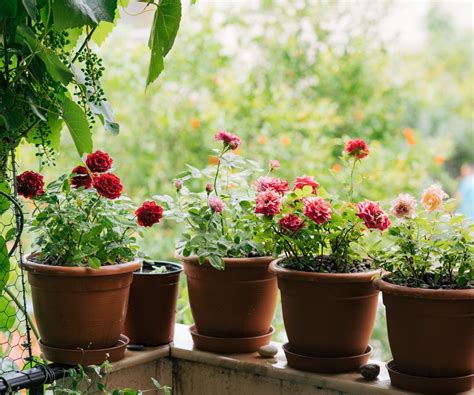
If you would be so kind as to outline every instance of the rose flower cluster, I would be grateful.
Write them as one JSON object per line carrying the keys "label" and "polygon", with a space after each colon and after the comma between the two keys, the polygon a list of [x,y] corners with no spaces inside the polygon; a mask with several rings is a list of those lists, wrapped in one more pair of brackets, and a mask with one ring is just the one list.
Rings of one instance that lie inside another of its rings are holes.
{"label": "rose flower cluster", "polygon": [[[121,196],[123,187],[119,178],[115,174],[108,172],[112,169],[113,159],[105,152],[98,150],[86,157],[85,165],[80,165],[73,168],[69,179],[72,189],[89,189],[93,187],[99,196],[112,200],[117,199]],[[42,174],[31,171],[27,171],[17,176],[16,182],[18,194],[30,199],[40,196],[44,193],[44,183]],[[137,209],[135,213],[139,226],[150,227],[159,222],[163,217],[163,209],[154,202],[146,201]]]}

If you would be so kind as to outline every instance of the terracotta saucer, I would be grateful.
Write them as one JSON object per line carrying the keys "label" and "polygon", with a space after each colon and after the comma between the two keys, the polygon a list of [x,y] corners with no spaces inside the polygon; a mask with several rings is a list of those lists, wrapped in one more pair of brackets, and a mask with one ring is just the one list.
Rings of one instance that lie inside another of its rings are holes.
{"label": "terracotta saucer", "polygon": [[287,343],[282,346],[285,353],[288,365],[293,368],[310,372],[325,373],[339,373],[355,371],[362,365],[367,363],[372,352],[372,347],[369,345],[363,354],[347,357],[318,357],[301,355],[290,351],[289,347],[291,346]]}
{"label": "terracotta saucer", "polygon": [[48,346],[39,341],[40,348],[45,359],[54,362],[69,365],[100,365],[106,360],[113,362],[117,361],[123,358],[126,349],[129,342],[129,338],[122,334],[115,346],[109,348],[99,349],[62,349]]}
{"label": "terracotta saucer", "polygon": [[426,394],[445,394],[460,393],[468,391],[472,389],[474,381],[474,374],[465,376],[441,378],[409,375],[401,372],[397,370],[393,360],[390,360],[386,366],[393,386],[406,390],[416,392],[420,392]]}
{"label": "terracotta saucer", "polygon": [[232,338],[212,337],[198,334],[194,325],[189,328],[195,345],[200,350],[218,353],[251,353],[257,351],[262,346],[269,344],[272,336],[275,331],[273,327],[270,327],[269,332],[264,335],[252,337]]}

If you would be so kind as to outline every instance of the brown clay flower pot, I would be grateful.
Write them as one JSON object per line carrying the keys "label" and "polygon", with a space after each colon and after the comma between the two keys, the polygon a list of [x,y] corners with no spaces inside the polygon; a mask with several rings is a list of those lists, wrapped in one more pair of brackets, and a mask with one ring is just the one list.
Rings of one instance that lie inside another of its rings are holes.
{"label": "brown clay flower pot", "polygon": [[90,350],[116,347],[119,342],[127,307],[130,285],[132,281],[133,272],[141,266],[141,259],[133,262],[102,267],[97,269],[78,267],[54,266],[36,263],[28,259],[22,265],[28,272],[28,278],[31,288],[34,312],[41,338],[41,343],[55,349],[79,349]]}
{"label": "brown clay flower pot", "polygon": [[[224,258],[225,270],[217,270],[207,262],[200,266],[197,257],[180,257],[184,263],[184,270],[186,275],[191,309],[197,333],[209,338],[214,337],[218,343],[221,338],[242,338],[242,342],[247,342],[250,337],[262,337],[270,332],[277,301],[277,284],[275,276],[268,271],[268,266],[273,259],[269,257],[243,258]],[[267,338],[266,343],[271,340]]]}
{"label": "brown clay flower pot", "polygon": [[471,387],[474,370],[474,289],[450,290],[413,288],[395,285],[381,279],[376,279],[374,283],[375,287],[382,291],[384,304],[386,309],[389,342],[393,357],[392,367],[398,372],[410,377],[405,381],[409,384],[400,383],[407,389],[414,388],[417,380],[413,381],[418,375],[419,380],[464,377],[468,391]]}
{"label": "brown clay flower pot", "polygon": [[[133,282],[131,286],[127,314],[123,331],[130,339],[130,343],[148,346],[156,346],[170,343],[173,339],[175,324],[175,319],[177,300],[178,296],[180,275],[183,269],[181,265],[175,263],[160,261],[146,261],[143,265],[142,269],[133,273]],[[168,271],[164,273],[153,272],[153,266],[158,267],[164,266]]]}
{"label": "brown clay flower pot", "polygon": [[[307,272],[279,267],[280,260],[274,260],[270,266],[270,271],[277,275],[278,283],[281,293],[284,324],[289,341],[288,349],[294,354],[309,357],[339,359],[345,357],[349,358],[353,361],[359,361],[355,356],[367,355],[368,343],[374,324],[377,307],[378,291],[373,288],[372,281],[377,271],[341,274]],[[350,364],[341,364],[341,371],[345,371]]]}

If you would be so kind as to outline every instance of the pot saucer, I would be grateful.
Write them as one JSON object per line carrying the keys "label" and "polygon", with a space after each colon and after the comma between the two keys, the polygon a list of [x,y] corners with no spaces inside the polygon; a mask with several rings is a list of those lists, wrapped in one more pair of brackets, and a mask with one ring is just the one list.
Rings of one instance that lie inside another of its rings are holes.
{"label": "pot saucer", "polygon": [[69,365],[100,365],[106,360],[113,362],[117,361],[123,358],[126,349],[129,342],[129,338],[122,334],[114,347],[99,349],[65,349],[48,346],[39,341],[40,348],[45,359],[54,362]]}
{"label": "pot saucer", "polygon": [[289,343],[287,343],[282,346],[286,356],[287,362],[289,366],[298,370],[321,373],[341,373],[355,371],[362,365],[367,363],[372,352],[372,347],[369,345],[363,354],[347,357],[323,357],[307,356],[291,352]]}
{"label": "pot saucer", "polygon": [[403,373],[397,370],[394,361],[390,360],[386,365],[391,381],[392,385],[401,389],[428,394],[437,394],[460,393],[468,391],[473,387],[474,379],[474,374],[465,376],[440,378],[436,377],[416,376]]}
{"label": "pot saucer", "polygon": [[265,335],[251,337],[233,338],[215,337],[202,335],[197,332],[195,325],[192,325],[190,329],[194,344],[197,349],[218,353],[251,353],[257,351],[262,346],[269,344],[272,336],[275,330],[271,326],[269,330]]}

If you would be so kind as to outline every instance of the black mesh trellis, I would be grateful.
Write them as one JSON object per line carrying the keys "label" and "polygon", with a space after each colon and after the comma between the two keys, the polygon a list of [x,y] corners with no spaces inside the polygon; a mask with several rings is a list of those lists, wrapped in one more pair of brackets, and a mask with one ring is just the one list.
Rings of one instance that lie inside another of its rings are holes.
{"label": "black mesh trellis", "polygon": [[[23,253],[21,239],[24,222],[22,209],[19,202],[15,183],[16,177],[16,165],[14,148],[12,149],[9,164],[7,180],[3,182],[0,191],[0,376],[4,373],[23,369],[31,366],[33,358],[30,315],[28,313],[29,307],[27,301],[25,282],[25,275],[20,264],[23,259]],[[9,193],[5,186],[9,185]]]}

